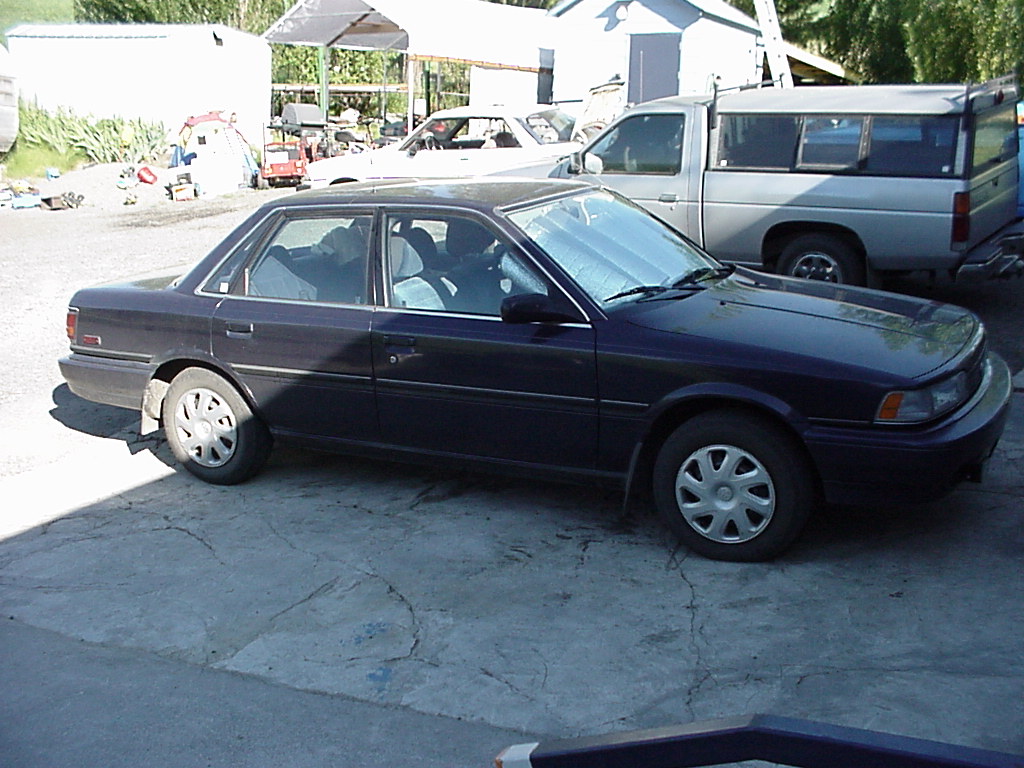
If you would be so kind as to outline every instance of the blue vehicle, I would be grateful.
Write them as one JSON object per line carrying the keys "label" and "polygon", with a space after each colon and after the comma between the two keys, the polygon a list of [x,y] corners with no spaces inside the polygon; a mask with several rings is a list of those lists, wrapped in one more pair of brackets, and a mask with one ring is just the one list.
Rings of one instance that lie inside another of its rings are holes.
{"label": "blue vehicle", "polygon": [[261,208],[185,275],[80,290],[72,298],[66,323],[72,352],[59,365],[73,392],[90,400],[140,410],[144,433],[162,425],[175,456],[196,476],[212,483],[238,483],[260,471],[275,440],[337,450],[616,484],[627,490],[647,490],[666,522],[687,546],[708,557],[742,561],[772,558],[786,550],[822,501],[855,504],[935,498],[963,479],[977,480],[1003,430],[1011,390],[1008,366],[987,348],[984,328],[976,316],[962,308],[864,289],[766,274],[718,263],[675,230],[610,190],[568,180],[477,180],[359,183],[277,199]]}

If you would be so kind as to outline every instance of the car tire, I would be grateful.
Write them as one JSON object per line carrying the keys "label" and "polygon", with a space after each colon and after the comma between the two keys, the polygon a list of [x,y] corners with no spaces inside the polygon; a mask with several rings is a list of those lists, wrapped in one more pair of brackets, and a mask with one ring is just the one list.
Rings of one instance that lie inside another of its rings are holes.
{"label": "car tire", "polygon": [[185,369],[172,380],[162,404],[163,427],[174,456],[192,474],[209,483],[221,485],[231,485],[247,480],[260,470],[268,457],[272,443],[270,433],[232,384],[223,377],[209,370],[194,367]]}
{"label": "car tire", "polygon": [[779,556],[798,537],[816,503],[816,487],[811,466],[794,438],[762,418],[737,411],[714,411],[695,416],[679,426],[664,443],[656,459],[653,474],[653,494],[657,510],[667,525],[688,548],[710,559],[743,562],[765,561]]}
{"label": "car tire", "polygon": [[866,285],[866,271],[863,261],[849,244],[840,238],[833,235],[818,233],[810,233],[794,237],[784,247],[778,259],[778,272],[785,275],[829,282],[853,285]]}

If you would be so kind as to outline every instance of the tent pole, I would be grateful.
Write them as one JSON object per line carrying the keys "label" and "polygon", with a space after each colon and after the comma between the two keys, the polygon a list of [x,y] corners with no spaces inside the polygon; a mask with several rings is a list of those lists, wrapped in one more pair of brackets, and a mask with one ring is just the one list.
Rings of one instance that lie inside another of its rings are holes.
{"label": "tent pole", "polygon": [[319,93],[319,101],[323,114],[324,121],[328,122],[329,104],[329,74],[327,60],[328,62],[328,48],[325,46],[318,46]]}
{"label": "tent pole", "polygon": [[415,88],[416,86],[416,65],[413,57],[407,54],[406,59],[406,71],[408,98],[407,103],[407,133],[411,135],[414,125]]}

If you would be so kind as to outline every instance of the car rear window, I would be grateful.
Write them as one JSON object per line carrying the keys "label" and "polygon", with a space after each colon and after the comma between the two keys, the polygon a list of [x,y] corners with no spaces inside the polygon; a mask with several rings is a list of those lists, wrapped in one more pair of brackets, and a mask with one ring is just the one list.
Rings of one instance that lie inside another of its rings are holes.
{"label": "car rear window", "polygon": [[1009,159],[1017,154],[1018,145],[1015,104],[1006,104],[1000,107],[976,114],[972,153],[972,176],[982,172],[993,165]]}
{"label": "car rear window", "polygon": [[869,174],[936,177],[952,175],[954,171],[956,140],[960,118],[955,115],[937,116],[875,116],[872,121],[871,138],[865,169]]}
{"label": "car rear window", "polygon": [[[750,170],[845,173],[867,175],[918,177],[948,177],[955,173],[956,141],[960,123],[960,115],[787,115],[723,114],[716,168],[724,170]],[[985,130],[986,136],[994,134],[995,128]]]}

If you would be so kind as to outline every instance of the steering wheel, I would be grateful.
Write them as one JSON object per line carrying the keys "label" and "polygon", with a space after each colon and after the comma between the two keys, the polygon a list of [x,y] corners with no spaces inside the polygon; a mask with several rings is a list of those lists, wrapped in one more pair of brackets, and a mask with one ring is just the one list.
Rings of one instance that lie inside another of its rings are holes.
{"label": "steering wheel", "polygon": [[427,133],[423,138],[423,145],[425,149],[432,150],[436,150],[443,149],[442,145],[435,135],[431,133]]}

